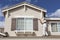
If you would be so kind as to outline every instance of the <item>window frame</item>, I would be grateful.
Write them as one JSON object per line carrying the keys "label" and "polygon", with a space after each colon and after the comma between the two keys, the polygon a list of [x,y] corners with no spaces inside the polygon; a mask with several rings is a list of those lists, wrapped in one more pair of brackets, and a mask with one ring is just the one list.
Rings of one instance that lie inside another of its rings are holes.
{"label": "window frame", "polygon": [[[24,30],[18,30],[16,29],[17,32],[33,32],[33,18],[22,18],[24,19],[24,23],[25,21],[25,19],[32,19],[32,31],[30,30],[26,31],[25,28],[25,27],[24,25]],[[21,18],[16,18],[16,20],[20,19]],[[16,27],[17,29],[17,25],[16,23]],[[16,22],[17,24],[17,21]],[[25,22],[24,24],[25,25]]]}
{"label": "window frame", "polygon": [[[53,23],[56,24],[57,27],[57,31],[54,31],[54,32],[60,32],[58,29],[58,28],[60,28],[60,27],[58,27],[58,24],[60,24],[60,22]],[[53,32],[52,30],[52,25],[51,25],[51,32]],[[53,24],[51,23],[51,24]],[[60,26],[60,25],[59,26]]]}

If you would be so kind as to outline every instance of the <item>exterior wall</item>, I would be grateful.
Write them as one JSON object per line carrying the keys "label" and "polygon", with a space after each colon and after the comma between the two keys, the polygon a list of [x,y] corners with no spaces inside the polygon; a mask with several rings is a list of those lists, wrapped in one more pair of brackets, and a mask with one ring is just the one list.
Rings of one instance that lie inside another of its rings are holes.
{"label": "exterior wall", "polygon": [[60,32],[52,32],[51,27],[51,23],[60,23],[60,21],[58,20],[55,21],[51,20],[52,21],[47,21],[48,23],[47,22],[48,27],[48,31],[49,31],[51,35],[60,35]]}
{"label": "exterior wall", "polygon": [[3,33],[4,32],[4,28],[0,28],[0,32]]}
{"label": "exterior wall", "polygon": [[[9,35],[12,36],[16,36],[15,31],[11,31],[11,24],[12,20],[11,19],[16,17],[27,16],[33,16],[33,18],[44,19],[43,15],[42,17],[42,12],[34,10],[30,8],[27,8],[27,10],[24,10],[23,6],[22,8],[19,8],[14,10],[8,11],[5,17],[5,30],[3,31],[8,32]],[[38,20],[38,31],[35,31],[37,37],[38,36],[42,36],[43,35],[42,32],[43,32],[42,25],[40,22],[40,20]],[[8,14],[9,12],[10,16],[8,18]]]}

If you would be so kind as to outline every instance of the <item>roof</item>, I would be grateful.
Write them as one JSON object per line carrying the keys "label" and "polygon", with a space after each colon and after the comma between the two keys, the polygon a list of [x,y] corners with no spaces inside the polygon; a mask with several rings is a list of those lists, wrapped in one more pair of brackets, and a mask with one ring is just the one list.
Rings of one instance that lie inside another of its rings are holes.
{"label": "roof", "polygon": [[3,8],[2,12],[13,9],[21,6],[26,5],[34,8],[38,10],[42,10],[46,12],[47,12],[46,9],[45,9],[41,7],[39,7],[33,4],[27,2],[23,2],[18,4],[5,8]]}
{"label": "roof", "polygon": [[60,20],[60,18],[45,18],[45,20]]}

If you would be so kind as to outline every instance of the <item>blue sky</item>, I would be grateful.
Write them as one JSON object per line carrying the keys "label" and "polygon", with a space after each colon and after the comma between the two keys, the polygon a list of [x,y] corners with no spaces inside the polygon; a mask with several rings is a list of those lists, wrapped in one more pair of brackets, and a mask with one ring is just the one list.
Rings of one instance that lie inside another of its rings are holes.
{"label": "blue sky", "polygon": [[21,2],[26,1],[36,5],[44,8],[47,9],[47,17],[60,17],[60,0],[0,0],[0,21],[1,23],[0,24],[3,24],[4,22],[4,17],[1,11],[2,11],[2,8],[5,8],[9,6],[17,4]]}

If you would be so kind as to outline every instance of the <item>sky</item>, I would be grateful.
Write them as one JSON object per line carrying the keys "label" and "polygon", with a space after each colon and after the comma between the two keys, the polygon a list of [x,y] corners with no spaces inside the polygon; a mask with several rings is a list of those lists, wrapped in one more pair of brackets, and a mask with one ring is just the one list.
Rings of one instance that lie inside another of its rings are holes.
{"label": "sky", "polygon": [[25,1],[38,6],[46,9],[47,11],[46,16],[49,17],[60,17],[60,0],[0,0],[0,26],[2,26],[3,25],[4,27],[4,17],[2,13],[2,8],[6,8],[13,5],[20,3],[24,1]]}

